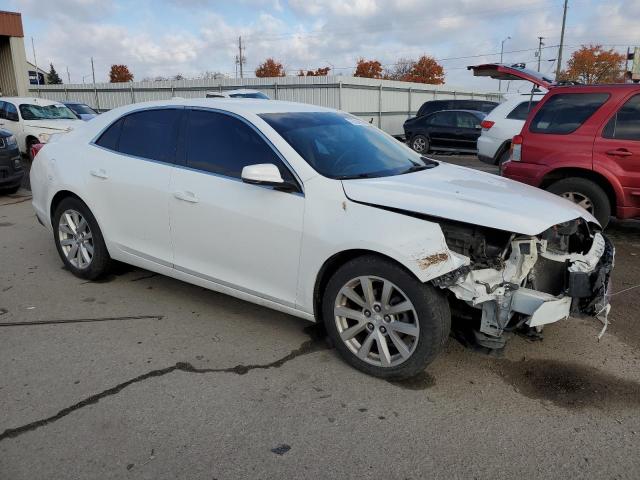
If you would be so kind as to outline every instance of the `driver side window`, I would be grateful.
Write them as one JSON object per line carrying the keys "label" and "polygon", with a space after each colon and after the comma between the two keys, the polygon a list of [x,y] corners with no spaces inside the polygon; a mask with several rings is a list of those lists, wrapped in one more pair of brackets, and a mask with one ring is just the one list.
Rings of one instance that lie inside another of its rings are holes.
{"label": "driver side window", "polygon": [[271,147],[261,136],[243,121],[233,116],[211,111],[194,109],[190,111],[185,136],[186,166],[195,169],[229,177],[240,179],[242,170],[246,166],[257,164],[275,164],[278,168],[285,181],[294,181],[291,173]]}

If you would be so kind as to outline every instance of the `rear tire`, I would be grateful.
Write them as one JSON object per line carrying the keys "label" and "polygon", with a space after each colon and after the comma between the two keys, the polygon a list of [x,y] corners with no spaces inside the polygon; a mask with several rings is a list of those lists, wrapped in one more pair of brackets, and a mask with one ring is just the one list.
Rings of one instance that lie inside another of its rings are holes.
{"label": "rear tire", "polygon": [[[388,379],[405,379],[419,374],[441,351],[449,335],[451,324],[449,305],[445,297],[431,285],[424,284],[403,268],[390,260],[372,255],[366,255],[347,262],[335,272],[327,284],[322,301],[322,315],[328,335],[344,360],[352,366],[370,375]],[[369,296],[364,290],[370,285]]]}
{"label": "rear tire", "polygon": [[547,187],[548,191],[574,202],[588,211],[596,218],[603,228],[608,225],[612,211],[611,203],[605,191],[596,183],[588,179],[577,177],[570,177],[558,181]]}
{"label": "rear tire", "polygon": [[54,232],[54,238],[57,250],[66,267],[76,276],[84,279],[95,280],[108,273],[111,261],[105,242],[97,222],[90,210],[82,201],[73,197],[67,197],[61,201],[55,210],[52,223]]}
{"label": "rear tire", "polygon": [[502,166],[505,162],[509,160],[510,156],[510,148],[508,148],[502,152],[498,159],[497,164],[498,166]]}
{"label": "rear tire", "polygon": [[423,155],[429,153],[430,148],[430,144],[429,140],[426,136],[422,135],[416,135],[411,138],[410,147],[415,151]]}

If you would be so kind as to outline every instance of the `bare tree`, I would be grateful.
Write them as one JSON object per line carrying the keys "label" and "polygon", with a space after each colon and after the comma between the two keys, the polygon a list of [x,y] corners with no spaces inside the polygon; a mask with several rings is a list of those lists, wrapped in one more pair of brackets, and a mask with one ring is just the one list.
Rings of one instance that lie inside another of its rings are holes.
{"label": "bare tree", "polygon": [[384,78],[392,80],[403,80],[408,77],[415,65],[415,61],[411,59],[407,58],[400,58],[393,66],[385,71]]}

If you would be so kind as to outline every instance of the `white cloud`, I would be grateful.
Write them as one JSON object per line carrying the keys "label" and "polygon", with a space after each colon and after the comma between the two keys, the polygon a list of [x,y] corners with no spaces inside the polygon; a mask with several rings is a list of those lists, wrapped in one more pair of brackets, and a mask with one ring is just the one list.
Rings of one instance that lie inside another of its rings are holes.
{"label": "white cloud", "polygon": [[[501,39],[512,36],[505,44],[505,61],[538,64],[534,52],[539,34],[544,36],[547,47],[558,44],[562,4],[553,0],[450,0],[445,3],[434,0],[236,0],[238,11],[231,15],[214,0],[165,0],[165,4],[141,2],[138,7],[151,21],[130,27],[117,20],[125,10],[123,5],[99,0],[60,0],[48,2],[21,0],[16,9],[42,26],[36,37],[39,61],[53,61],[61,72],[68,65],[76,82],[88,72],[90,56],[94,56],[99,79],[104,79],[111,63],[128,64],[138,79],[148,76],[170,76],[178,72],[190,76],[206,70],[233,73],[238,36],[242,35],[246,46],[247,70],[251,71],[269,55],[283,62],[293,73],[299,69],[333,65],[336,73],[350,74],[358,58],[377,58],[384,64],[390,64],[400,57],[417,57],[425,53],[443,60],[448,84],[496,89],[495,82],[485,79],[474,79],[466,69],[465,65],[498,60],[496,55],[479,55],[499,52]],[[640,42],[640,30],[636,26],[640,13],[640,3],[636,0],[620,0],[607,2],[606,6],[595,0],[573,0],[569,14],[567,45],[589,42],[609,43]],[[542,70],[553,70],[554,64],[545,61],[556,56],[556,47],[543,50]],[[189,25],[162,15],[164,11],[175,12],[180,20],[188,19]],[[456,60],[452,57],[474,57],[478,57]]]}

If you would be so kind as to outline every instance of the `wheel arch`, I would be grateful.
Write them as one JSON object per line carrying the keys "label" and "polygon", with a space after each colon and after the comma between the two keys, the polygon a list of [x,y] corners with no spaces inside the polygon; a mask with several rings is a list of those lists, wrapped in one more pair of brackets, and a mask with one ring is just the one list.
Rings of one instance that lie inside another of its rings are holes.
{"label": "wheel arch", "polygon": [[493,158],[494,164],[494,165],[498,165],[500,161],[501,156],[507,151],[511,148],[512,139],[506,139],[500,146],[497,150]]}
{"label": "wheel arch", "polygon": [[611,202],[611,206],[612,212],[615,212],[618,205],[619,205],[618,196],[616,190],[608,178],[601,174],[592,170],[577,168],[565,167],[567,168],[559,168],[545,174],[540,185],[541,188],[546,190],[549,186],[557,181],[567,178],[574,177],[583,178],[592,181],[602,188]]}
{"label": "wheel arch", "polygon": [[314,286],[313,295],[313,309],[314,315],[317,321],[322,318],[322,293],[333,274],[345,263],[358,257],[371,255],[392,262],[420,281],[420,279],[408,268],[400,262],[389,256],[373,250],[365,249],[350,249],[336,253],[324,262],[317,274]]}

